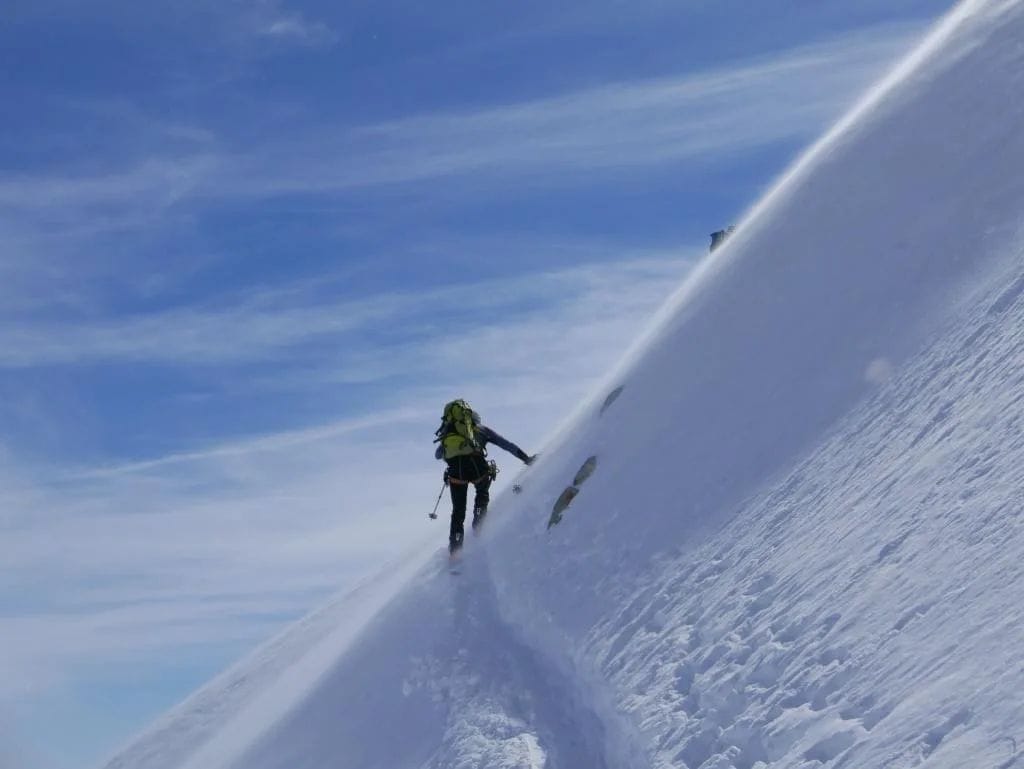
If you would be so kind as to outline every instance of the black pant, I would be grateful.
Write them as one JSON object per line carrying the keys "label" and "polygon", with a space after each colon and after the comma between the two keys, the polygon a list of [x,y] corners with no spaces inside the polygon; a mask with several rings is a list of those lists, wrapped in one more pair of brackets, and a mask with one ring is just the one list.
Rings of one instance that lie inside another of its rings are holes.
{"label": "black pant", "polygon": [[468,486],[471,482],[475,488],[474,510],[486,509],[489,502],[489,489],[491,482],[490,469],[484,456],[475,454],[466,456],[457,457],[447,460],[450,490],[452,502],[452,514],[450,532],[450,541],[462,542],[463,537],[468,491]]}

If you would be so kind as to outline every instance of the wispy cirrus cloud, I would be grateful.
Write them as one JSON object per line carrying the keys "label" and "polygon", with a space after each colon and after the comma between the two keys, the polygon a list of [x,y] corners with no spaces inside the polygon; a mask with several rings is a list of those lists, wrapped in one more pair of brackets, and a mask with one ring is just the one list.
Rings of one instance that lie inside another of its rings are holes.
{"label": "wispy cirrus cloud", "polygon": [[[587,176],[597,173],[627,173],[632,169],[687,160],[705,160],[780,141],[809,137],[822,128],[920,32],[919,25],[898,24],[877,28],[714,71],[615,84],[520,103],[412,116],[382,123],[357,125],[343,123],[298,127],[282,140],[280,124],[262,138],[217,136],[198,125],[189,128],[214,144],[191,151],[179,148],[172,157],[152,156],[128,168],[114,168],[100,175],[23,175],[0,180],[0,209],[41,218],[84,216],[109,208],[158,210],[175,205],[208,206],[220,201],[301,194],[341,194],[373,187],[487,175],[491,183],[512,184],[523,175],[555,185],[566,184],[566,170]],[[269,23],[267,34],[313,34],[317,26],[285,16]]]}
{"label": "wispy cirrus cloud", "polygon": [[243,154],[227,158],[220,177],[209,180],[212,193],[266,195],[337,192],[369,186],[402,184],[486,173],[501,184],[513,184],[522,174],[555,185],[566,184],[566,170],[585,175],[626,172],[647,166],[698,159],[708,160],[759,146],[813,135],[831,119],[919,33],[917,25],[896,25],[782,52],[775,56],[709,72],[615,84],[525,102],[456,112],[414,116],[380,124],[327,129],[284,144],[270,142],[259,150],[258,161]]}
{"label": "wispy cirrus cloud", "polygon": [[[317,141],[307,146],[334,151],[319,159],[321,171],[303,175],[311,189],[399,183],[493,170],[503,175],[543,171],[554,184],[567,167],[588,174],[596,171],[633,168],[742,151],[750,147],[807,136],[816,132],[892,61],[921,29],[916,25],[894,25],[814,45],[784,51],[774,56],[708,72],[609,85],[537,100],[471,111],[410,117],[383,124],[353,128],[339,142]],[[277,191],[290,191],[287,175],[279,175]],[[255,183],[252,189],[261,190],[259,175],[245,173]],[[275,191],[273,176],[262,189]],[[289,152],[300,163],[304,158]]]}
{"label": "wispy cirrus cloud", "polygon": [[[491,423],[531,449],[605,371],[660,302],[689,267],[679,254],[663,254],[541,275],[504,287],[507,307],[538,307],[493,324],[481,323],[455,338],[437,327],[412,342],[363,349],[364,363],[374,358],[383,369],[404,371],[418,384],[407,386],[393,408],[378,400],[370,411],[302,428],[238,439],[142,460],[76,469],[22,465],[9,453],[0,464],[0,535],[5,589],[0,591],[0,613],[6,631],[0,639],[6,694],[73,681],[81,667],[107,661],[149,660],[174,647],[252,643],[303,606],[309,606],[365,571],[383,554],[444,533],[424,517],[438,488],[437,469],[429,458],[438,405],[455,393],[477,400]],[[539,402],[532,395],[555,380],[562,382],[559,396]],[[462,284],[466,295],[487,294],[488,285]],[[381,466],[389,468],[386,488],[364,479],[378,479]],[[34,595],[31,606],[20,602],[27,589]]]}
{"label": "wispy cirrus cloud", "polygon": [[310,20],[288,0],[247,0],[227,3],[204,0],[153,0],[143,7],[125,0],[97,0],[87,7],[67,0],[39,0],[39,2],[18,4],[11,9],[11,19],[23,24],[38,21],[64,20],[114,30],[121,34],[138,36],[154,47],[179,45],[185,40],[192,41],[183,53],[194,52],[200,41],[217,45],[226,66],[233,64],[238,57],[255,55],[252,45],[274,38],[281,42],[303,46],[319,46],[337,42],[338,36],[326,21]]}
{"label": "wispy cirrus cloud", "polygon": [[[730,162],[747,151],[781,142],[797,142],[818,132],[920,32],[918,25],[883,26],[710,71],[617,83],[507,104],[424,113],[370,124],[298,112],[294,124],[286,117],[256,118],[243,130],[205,123],[201,116],[163,118],[122,100],[73,100],[66,124],[94,123],[97,164],[64,164],[74,172],[47,166],[0,174],[0,268],[4,308],[86,307],[95,300],[93,275],[124,288],[133,274],[146,272],[136,283],[143,292],[153,285],[153,277],[186,265],[219,259],[198,234],[206,221],[225,212],[297,196],[309,217],[319,209],[342,211],[331,226],[359,226],[361,210],[378,211],[390,230],[405,228],[405,210],[433,206],[447,212],[517,190],[587,188],[599,180],[624,180],[675,167],[692,174],[697,166]],[[182,333],[168,348],[168,359],[188,352],[201,358],[217,354],[206,330],[230,330],[230,316],[185,308],[137,321],[138,339],[151,338],[166,322],[177,321],[198,331],[190,343]],[[52,327],[5,327],[0,363],[30,366],[33,360],[68,360],[72,341],[54,338]],[[86,349],[107,348],[112,356],[127,359],[140,355],[138,343],[94,322],[73,333]],[[273,4],[255,10],[262,29],[277,28],[279,34],[319,34],[317,26]],[[297,310],[293,320],[326,327],[345,321]],[[366,199],[381,195],[401,195],[402,204],[375,206]]]}
{"label": "wispy cirrus cloud", "polygon": [[[317,345],[316,356],[327,345],[345,340],[352,374],[380,368],[353,354],[369,331],[385,327],[408,329],[410,354],[425,348],[424,337],[447,334],[431,320],[438,307],[455,308],[476,320],[475,328],[488,328],[495,317],[503,324],[510,314],[528,314],[522,303],[551,308],[560,298],[598,291],[610,307],[634,301],[630,292],[618,292],[614,280],[625,278],[627,272],[640,281],[663,271],[666,260],[648,256],[618,267],[615,277],[603,276],[589,265],[491,280],[471,285],[455,283],[417,291],[392,291],[356,298],[323,291],[336,282],[330,276],[264,291],[250,291],[235,297],[220,297],[217,303],[135,315],[127,314],[90,321],[77,318],[62,321],[10,320],[0,329],[0,368],[125,362],[191,365],[225,365],[304,358],[309,351],[307,345]],[[375,340],[365,347],[375,350],[391,348]],[[427,353],[435,357],[444,351]]]}

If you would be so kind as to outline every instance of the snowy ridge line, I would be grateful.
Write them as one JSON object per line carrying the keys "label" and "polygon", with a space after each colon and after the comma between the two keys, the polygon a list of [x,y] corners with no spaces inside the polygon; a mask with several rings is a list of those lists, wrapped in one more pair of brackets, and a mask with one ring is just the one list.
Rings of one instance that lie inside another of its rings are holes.
{"label": "snowy ridge line", "polygon": [[267,691],[255,697],[217,732],[216,737],[205,744],[183,765],[182,769],[208,769],[215,766],[228,766],[245,751],[254,734],[254,728],[265,730],[297,706],[304,696],[323,676],[337,658],[361,635],[367,631],[372,620],[407,583],[426,570],[431,553],[421,551],[418,557],[397,559],[386,567],[374,578],[364,581],[366,594],[356,606],[351,605],[352,600],[360,598],[358,589],[350,593],[351,599],[339,601],[336,608],[345,610],[344,623],[332,627],[322,640],[310,647],[287,668],[280,671],[278,678],[288,677],[287,686],[275,686],[271,681]]}
{"label": "snowy ridge line", "polygon": [[619,383],[656,342],[670,322],[678,322],[680,315],[692,312],[687,306],[695,303],[711,278],[739,258],[741,245],[757,238],[757,226],[775,215],[775,211],[808,174],[812,173],[817,163],[845,140],[870,113],[877,109],[927,61],[941,51],[943,58],[954,58],[965,53],[970,44],[964,42],[957,51],[948,45],[965,20],[983,11],[993,16],[1008,14],[1022,0],[962,0],[947,13],[903,59],[817,140],[811,144],[740,219],[735,232],[723,246],[699,262],[658,312],[590,399],[585,399],[578,411],[561,426],[558,434],[564,434],[593,408],[594,402]]}
{"label": "snowy ridge line", "polygon": [[[202,757],[210,742],[222,742],[221,735],[252,709],[253,699],[260,690],[273,689],[286,675],[300,669],[310,673],[310,658],[322,661],[330,649],[342,654],[346,637],[352,632],[361,632],[372,617],[407,582],[426,566],[427,555],[418,548],[407,556],[394,559],[372,575],[275,635],[185,699],[114,756],[101,765],[106,769],[141,766],[151,769],[172,769],[195,764],[195,757]],[[293,697],[301,697],[301,686],[291,688]]]}
{"label": "snowy ridge line", "polygon": [[961,0],[958,4],[944,16],[906,56],[900,61],[821,137],[810,146],[743,218],[744,225],[761,216],[768,216],[776,201],[812,169],[816,160],[827,153],[831,147],[842,142],[872,110],[885,108],[885,100],[917,73],[920,69],[941,51],[944,66],[948,66],[979,42],[962,39],[956,48],[951,45],[955,34],[967,18],[986,10],[993,15],[1000,15],[1019,0],[1009,0],[1003,9],[991,0]]}

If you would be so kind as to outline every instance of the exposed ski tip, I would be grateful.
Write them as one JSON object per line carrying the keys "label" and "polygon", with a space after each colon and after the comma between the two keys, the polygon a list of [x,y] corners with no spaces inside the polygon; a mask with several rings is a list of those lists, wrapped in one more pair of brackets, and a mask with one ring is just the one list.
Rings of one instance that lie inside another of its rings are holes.
{"label": "exposed ski tip", "polygon": [[583,484],[593,473],[596,468],[597,462],[597,455],[592,455],[584,462],[575,476],[572,485],[577,487]]}
{"label": "exposed ski tip", "polygon": [[574,486],[568,486],[561,494],[556,501],[549,519],[547,528],[549,529],[558,524],[562,519],[564,510],[568,507],[579,491],[578,487]]}
{"label": "exposed ski tip", "polygon": [[603,415],[616,399],[620,396],[626,385],[620,385],[610,392],[605,399],[599,411],[599,415]]}

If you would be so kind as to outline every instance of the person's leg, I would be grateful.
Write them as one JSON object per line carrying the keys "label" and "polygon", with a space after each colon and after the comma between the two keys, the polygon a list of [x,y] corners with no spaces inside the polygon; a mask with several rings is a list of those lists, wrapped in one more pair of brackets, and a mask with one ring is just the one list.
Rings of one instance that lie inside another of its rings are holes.
{"label": "person's leg", "polygon": [[475,492],[473,522],[474,527],[478,525],[486,514],[489,502],[489,488],[491,484],[491,478],[487,476],[482,480],[478,481],[475,485]]}
{"label": "person's leg", "polygon": [[450,531],[450,546],[458,547],[462,544],[464,533],[464,522],[466,513],[467,497],[467,483],[450,482],[449,486],[452,503],[452,511]]}

